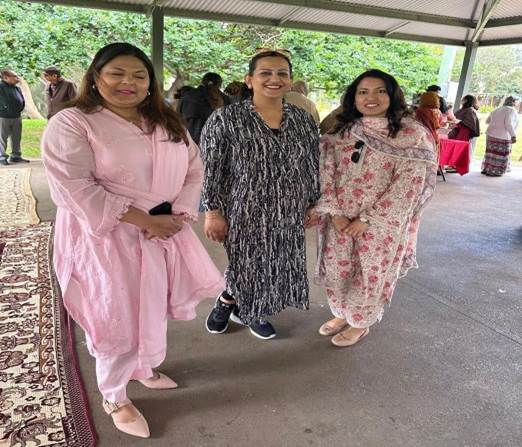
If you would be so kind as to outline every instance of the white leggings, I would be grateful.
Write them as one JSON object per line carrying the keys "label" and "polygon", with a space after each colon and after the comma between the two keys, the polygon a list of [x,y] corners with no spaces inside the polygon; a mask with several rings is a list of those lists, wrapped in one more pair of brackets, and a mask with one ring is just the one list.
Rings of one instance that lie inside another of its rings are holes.
{"label": "white leggings", "polygon": [[121,355],[110,357],[101,357],[96,355],[93,350],[91,341],[86,333],[86,339],[89,352],[96,358],[96,374],[98,386],[104,400],[111,402],[119,402],[127,399],[126,387],[130,380],[135,380],[151,378],[154,374],[151,366],[138,366],[138,351],[133,351]]}

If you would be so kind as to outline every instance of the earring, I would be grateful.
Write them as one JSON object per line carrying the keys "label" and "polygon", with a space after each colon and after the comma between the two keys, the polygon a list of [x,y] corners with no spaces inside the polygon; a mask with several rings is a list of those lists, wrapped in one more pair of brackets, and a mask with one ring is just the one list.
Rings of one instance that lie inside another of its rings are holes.
{"label": "earring", "polygon": [[96,90],[96,86],[93,82],[92,87],[93,88],[91,89]]}
{"label": "earring", "polygon": [[147,91],[147,96],[149,96],[151,94],[150,91]]}

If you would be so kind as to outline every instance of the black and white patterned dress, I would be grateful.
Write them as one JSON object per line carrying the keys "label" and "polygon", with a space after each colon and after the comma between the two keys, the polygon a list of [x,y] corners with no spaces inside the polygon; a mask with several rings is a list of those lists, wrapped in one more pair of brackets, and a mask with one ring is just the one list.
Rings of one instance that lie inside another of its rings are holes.
{"label": "black and white patterned dress", "polygon": [[294,105],[284,103],[282,123],[278,131],[270,129],[249,100],[219,109],[212,114],[203,130],[200,143],[202,156],[205,163],[205,175],[202,201],[206,211],[220,209],[230,225],[224,245],[230,262],[225,276],[228,293],[232,295],[238,304],[241,319],[247,323],[278,312],[289,306],[308,309],[308,285],[306,265],[304,218],[307,209],[319,199],[318,144],[318,129],[311,116]]}

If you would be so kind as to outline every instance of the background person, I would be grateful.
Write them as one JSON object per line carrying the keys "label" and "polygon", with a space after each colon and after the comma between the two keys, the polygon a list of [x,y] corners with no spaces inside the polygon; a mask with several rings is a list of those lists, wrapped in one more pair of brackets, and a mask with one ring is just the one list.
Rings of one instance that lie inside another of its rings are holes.
{"label": "background person", "polygon": [[307,97],[308,93],[308,86],[304,80],[298,80],[293,83],[291,91],[286,93],[284,97],[284,100],[301,108],[310,114],[318,126],[320,122],[320,117],[315,104]]}
{"label": "background person", "polygon": [[[9,163],[29,162],[29,160],[23,159],[21,154],[22,119],[21,114],[25,107],[25,101],[21,90],[17,85],[19,82],[19,76],[11,69],[5,69],[0,71],[1,80],[0,81],[0,165],[8,165]],[[11,143],[11,155],[8,162],[7,151],[7,146],[9,139]]]}
{"label": "background person", "polygon": [[66,107],[68,103],[76,97],[77,91],[75,84],[73,82],[62,77],[60,70],[56,66],[51,66],[43,69],[43,76],[48,84],[46,87],[47,113],[47,120]]}
{"label": "background person", "polygon": [[199,144],[201,132],[205,123],[214,110],[224,106],[230,104],[229,98],[221,92],[222,79],[221,76],[215,73],[209,72],[204,75],[201,81],[201,85],[195,89],[187,90],[182,92],[177,108],[185,120],[190,134],[194,141]]}
{"label": "background person", "polygon": [[516,141],[516,131],[519,123],[517,107],[519,99],[513,96],[508,96],[505,100],[502,106],[494,110],[488,117],[486,121],[488,125],[486,133],[486,148],[481,173],[487,176],[501,176],[510,170],[510,157],[512,146]]}
{"label": "background person", "polygon": [[[474,151],[477,139],[480,135],[480,123],[476,112],[479,108],[478,99],[472,95],[465,95],[461,101],[461,108],[455,112],[456,119],[460,120],[452,130],[448,134],[448,138],[458,140],[470,142],[470,161],[473,157]],[[450,172],[454,172],[453,168]]]}

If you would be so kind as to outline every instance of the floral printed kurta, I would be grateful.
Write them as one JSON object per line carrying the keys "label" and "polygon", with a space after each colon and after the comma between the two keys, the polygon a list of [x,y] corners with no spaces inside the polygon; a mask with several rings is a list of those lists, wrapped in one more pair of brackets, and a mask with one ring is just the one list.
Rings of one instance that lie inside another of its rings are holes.
{"label": "floral printed kurta", "polygon": [[[432,137],[425,128],[411,119],[403,119],[403,126],[396,138],[388,138],[387,118],[362,118],[347,132],[324,136],[321,141],[320,168],[322,195],[315,210],[323,216],[319,231],[319,254],[316,270],[317,282],[326,286],[329,303],[333,314],[337,317],[346,319],[352,327],[368,327],[381,319],[385,303],[390,302],[398,277],[405,275],[410,267],[416,266],[415,254],[420,210],[432,194],[436,176],[435,145]],[[371,224],[362,236],[354,238],[348,235],[336,233],[329,216],[345,216],[349,218],[366,217]],[[358,163],[353,163],[351,159],[355,143],[360,140],[365,143]]]}

